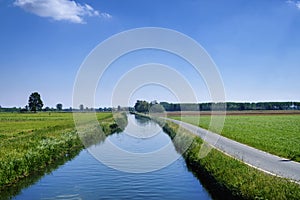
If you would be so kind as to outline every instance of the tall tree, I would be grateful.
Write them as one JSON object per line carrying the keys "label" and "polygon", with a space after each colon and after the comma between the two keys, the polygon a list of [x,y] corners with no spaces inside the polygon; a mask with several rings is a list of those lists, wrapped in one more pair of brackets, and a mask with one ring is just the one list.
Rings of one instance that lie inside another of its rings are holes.
{"label": "tall tree", "polygon": [[59,111],[61,111],[63,107],[64,106],[60,103],[59,102],[56,106],[56,109]]}
{"label": "tall tree", "polygon": [[43,106],[43,102],[42,102],[40,94],[37,92],[32,93],[29,97],[28,104],[30,110],[34,112],[41,110]]}
{"label": "tall tree", "polygon": [[83,111],[84,109],[84,105],[82,103],[79,107],[80,111]]}
{"label": "tall tree", "polygon": [[138,100],[135,105],[134,107],[137,112],[140,112],[145,113],[149,112],[150,104],[146,101],[144,101]]}

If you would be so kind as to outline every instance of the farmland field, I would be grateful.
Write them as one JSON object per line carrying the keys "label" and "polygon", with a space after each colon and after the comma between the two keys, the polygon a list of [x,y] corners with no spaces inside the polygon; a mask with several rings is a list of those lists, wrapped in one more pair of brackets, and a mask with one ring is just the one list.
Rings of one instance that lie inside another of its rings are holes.
{"label": "farmland field", "polygon": [[[251,114],[239,113],[241,114],[229,115],[226,116],[225,123],[221,134],[224,136],[234,140],[276,155],[300,162],[300,114],[287,114],[281,113],[277,115],[276,113],[268,114]],[[197,117],[190,115],[184,115],[180,116],[172,114],[170,118],[179,120],[199,126],[203,128],[208,129],[211,118],[209,115],[201,115],[199,121]],[[209,129],[214,132],[214,126]],[[219,115],[214,117],[220,117]]]}
{"label": "farmland field", "polygon": [[[211,189],[218,199],[295,199],[299,199],[300,193],[300,189],[299,184],[292,182],[287,179],[274,176],[258,170],[232,157],[231,157],[216,149],[212,149],[207,156],[203,157],[199,152],[203,143],[202,139],[186,129],[178,130],[179,125],[170,121],[165,122],[165,121],[157,118],[153,118],[163,126],[164,131],[171,137],[177,151],[181,153],[185,159],[187,166],[202,180],[206,183],[208,188]],[[192,116],[194,118],[190,118],[190,122],[195,123],[196,118],[198,117]],[[192,141],[190,147],[186,150],[184,146]],[[148,118],[150,116],[141,115]],[[225,196],[229,193],[228,197]]]}
{"label": "farmland field", "polygon": [[[17,181],[21,178],[30,174],[34,171],[44,168],[48,165],[56,160],[66,156],[74,150],[80,149],[83,147],[75,129],[72,113],[55,113],[51,112],[52,113],[0,113],[0,188],[5,185],[10,184]],[[111,113],[97,113],[98,120],[108,129],[114,121]]]}

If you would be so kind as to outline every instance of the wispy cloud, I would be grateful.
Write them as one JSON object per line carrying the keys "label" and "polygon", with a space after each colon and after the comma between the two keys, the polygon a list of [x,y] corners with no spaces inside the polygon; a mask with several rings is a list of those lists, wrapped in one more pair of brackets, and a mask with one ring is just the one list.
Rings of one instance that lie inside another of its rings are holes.
{"label": "wispy cloud", "polygon": [[300,10],[300,1],[288,0],[285,2],[293,6],[294,6],[298,9]]}
{"label": "wispy cloud", "polygon": [[110,14],[106,13],[102,13],[100,14],[103,18],[108,19],[112,18],[112,16]]}
{"label": "wispy cloud", "polygon": [[101,13],[93,8],[87,4],[82,5],[74,1],[66,0],[15,0],[14,5],[19,7],[27,11],[37,15],[41,17],[48,17],[58,21],[62,20],[67,21],[74,23],[85,23],[84,18],[86,16],[92,17],[95,16],[102,17],[107,19],[113,17],[107,13]]}

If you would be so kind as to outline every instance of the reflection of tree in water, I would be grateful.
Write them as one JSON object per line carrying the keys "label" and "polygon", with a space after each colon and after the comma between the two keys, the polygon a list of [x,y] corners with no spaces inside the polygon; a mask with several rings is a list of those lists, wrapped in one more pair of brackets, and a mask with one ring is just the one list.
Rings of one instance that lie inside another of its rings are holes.
{"label": "reflection of tree in water", "polygon": [[60,159],[55,162],[48,165],[44,168],[40,170],[35,172],[29,176],[21,179],[16,183],[5,187],[1,188],[0,193],[0,199],[10,199],[14,196],[18,195],[24,189],[29,187],[37,182],[46,175],[57,169],[61,166],[65,164],[67,162],[73,159],[78,155],[82,148],[78,148]]}
{"label": "reflection of tree in water", "polygon": [[147,125],[151,123],[151,120],[142,116],[136,115],[135,114],[135,119],[138,125]]}
{"label": "reflection of tree in water", "polygon": [[122,113],[115,113],[114,116],[115,124],[117,125],[116,130],[112,129],[112,131],[120,133],[119,132],[125,131],[124,130],[128,124],[127,114],[124,112],[120,112]]}
{"label": "reflection of tree in water", "polygon": [[86,148],[90,147],[90,146],[99,144],[100,143],[104,142],[104,141],[108,135],[115,133],[118,133],[123,132],[128,123],[128,121],[126,113],[122,112],[123,113],[116,113],[114,116],[114,123],[100,123],[100,127],[98,124],[86,124],[84,127],[80,127],[82,128],[79,135],[82,142]]}
{"label": "reflection of tree in water", "polygon": [[105,134],[106,131],[110,131],[107,129],[110,127],[105,127],[107,126],[101,128],[101,127],[97,125],[97,126],[92,127],[88,128],[84,128],[87,130],[81,131],[80,136],[80,138],[85,147],[86,148],[90,147],[90,146],[98,144],[104,142],[105,138],[106,138],[107,134]]}

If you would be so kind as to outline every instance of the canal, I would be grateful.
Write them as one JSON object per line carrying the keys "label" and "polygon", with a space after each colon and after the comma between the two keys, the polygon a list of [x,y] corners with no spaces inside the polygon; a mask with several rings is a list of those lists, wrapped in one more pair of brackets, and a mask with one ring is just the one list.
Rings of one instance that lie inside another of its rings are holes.
{"label": "canal", "polygon": [[[117,166],[104,164],[100,161],[102,156],[98,157],[96,152],[103,152],[108,144],[113,145],[128,152],[137,153],[147,153],[157,151],[167,145],[172,143],[168,135],[154,122],[148,119],[135,117],[134,115],[128,115],[128,124],[123,132],[110,135],[103,141],[99,143],[81,151],[76,157],[60,166],[31,185],[21,190],[18,195],[11,198],[16,199],[77,199],[190,199],[211,199],[210,195],[202,185],[200,181],[188,170],[184,160],[176,151],[174,146],[168,149],[169,156],[178,158],[173,162],[165,167],[158,166],[157,171],[147,166],[137,169],[150,169],[149,172],[135,171],[135,166],[127,159],[120,159],[111,155],[106,155],[112,159],[117,159],[123,168]],[[142,166],[148,163],[136,161],[137,166]],[[156,160],[162,160],[166,158],[157,157]]]}

